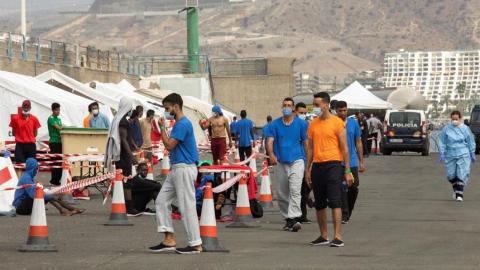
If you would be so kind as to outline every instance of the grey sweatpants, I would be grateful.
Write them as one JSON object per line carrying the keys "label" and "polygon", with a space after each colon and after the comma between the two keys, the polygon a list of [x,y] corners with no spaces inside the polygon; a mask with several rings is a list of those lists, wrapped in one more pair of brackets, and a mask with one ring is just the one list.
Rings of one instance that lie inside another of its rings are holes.
{"label": "grey sweatpants", "polygon": [[171,169],[166,179],[155,202],[156,208],[157,230],[159,233],[174,232],[171,215],[172,209],[172,202],[176,199],[178,206],[187,235],[188,243],[189,246],[197,246],[202,244],[196,208],[195,188],[194,183],[196,179],[198,171],[196,165],[178,164],[171,165]]}
{"label": "grey sweatpants", "polygon": [[281,215],[286,219],[287,218],[293,219],[294,218],[298,218],[302,216],[301,207],[301,188],[305,169],[305,165],[303,160],[297,160],[290,164],[278,163],[275,167],[275,179],[278,184],[278,203]]}

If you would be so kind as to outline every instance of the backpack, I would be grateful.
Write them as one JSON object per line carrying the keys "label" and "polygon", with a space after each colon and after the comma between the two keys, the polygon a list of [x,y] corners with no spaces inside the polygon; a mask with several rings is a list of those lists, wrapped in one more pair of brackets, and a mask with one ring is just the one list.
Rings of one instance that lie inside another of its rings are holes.
{"label": "backpack", "polygon": [[250,202],[250,207],[252,215],[255,218],[259,218],[263,217],[263,208],[261,204],[255,199],[251,199]]}

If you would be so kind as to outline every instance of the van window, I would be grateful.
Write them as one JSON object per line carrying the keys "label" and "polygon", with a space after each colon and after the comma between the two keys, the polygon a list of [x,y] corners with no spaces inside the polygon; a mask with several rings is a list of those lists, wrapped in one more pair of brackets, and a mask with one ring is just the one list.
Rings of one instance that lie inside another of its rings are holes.
{"label": "van window", "polygon": [[472,113],[470,121],[472,123],[479,123],[480,121],[480,111],[478,110],[474,110]]}
{"label": "van window", "polygon": [[410,112],[392,112],[389,117],[389,125],[393,127],[406,128],[419,128],[421,124],[421,117],[420,113]]}

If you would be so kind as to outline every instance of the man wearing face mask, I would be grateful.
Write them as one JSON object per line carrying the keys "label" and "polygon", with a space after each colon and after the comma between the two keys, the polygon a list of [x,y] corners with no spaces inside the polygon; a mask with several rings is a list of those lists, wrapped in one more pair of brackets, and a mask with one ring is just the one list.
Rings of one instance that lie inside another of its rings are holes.
{"label": "man wearing face mask", "polygon": [[136,167],[137,174],[131,181],[132,194],[132,198],[133,204],[135,209],[143,213],[143,215],[155,215],[155,211],[146,207],[149,202],[156,199],[162,187],[160,183],[153,181],[153,179],[147,179],[148,171],[148,165],[145,163],[141,163]]}
{"label": "man wearing face mask", "polygon": [[292,98],[284,98],[282,105],[282,112],[283,116],[275,120],[270,124],[267,142],[267,147],[271,163],[275,166],[275,175],[278,182],[278,203],[281,214],[286,221],[286,225],[282,228],[287,231],[296,232],[301,229],[300,219],[302,215],[300,204],[301,202],[301,188],[305,169],[304,154],[307,149],[306,124],[300,119],[294,115],[294,102]]}
{"label": "man wearing face mask", "polygon": [[[308,214],[307,209],[307,203],[313,205],[313,201],[309,200],[309,195],[311,191],[311,190],[308,186],[304,180],[302,181],[301,194],[301,207],[302,215],[300,219],[299,220],[300,223],[305,224],[311,224],[312,222],[307,217]],[[301,102],[300,102],[295,105],[295,114],[298,118],[302,120],[305,126],[305,130],[307,130],[309,124],[306,117],[307,115],[307,108],[305,103]],[[303,158],[305,165],[306,163],[306,153],[307,152],[303,151]]]}
{"label": "man wearing face mask", "polygon": [[441,131],[439,143],[440,155],[440,162],[446,163],[445,164],[447,175],[447,179],[454,189],[453,197],[457,202],[462,202],[464,197],[464,187],[468,184],[469,180],[471,163],[476,161],[475,151],[476,147],[475,139],[469,127],[461,123],[461,114],[458,110],[451,113],[451,123],[446,125]]}
{"label": "man wearing face mask", "polygon": [[208,119],[208,125],[200,125],[204,130],[208,129],[210,134],[211,142],[211,148],[212,154],[213,164],[217,165],[221,165],[226,155],[227,147],[227,137],[228,135],[229,147],[232,147],[232,139],[231,135],[229,122],[227,118],[223,116],[223,113],[220,107],[216,105],[212,107],[212,112],[213,116]]}
{"label": "man wearing face mask", "polygon": [[[170,120],[175,119],[175,124],[172,129],[171,134],[167,134],[164,121],[159,122],[162,135],[162,140],[165,147],[170,153],[171,169],[155,202],[156,206],[157,232],[164,233],[165,238],[159,245],[150,247],[150,251],[159,253],[172,252],[174,251],[180,254],[193,254],[202,252],[202,241],[200,237],[198,218],[196,210],[195,183],[197,176],[198,151],[192,124],[183,114],[183,101],[180,95],[173,93],[163,99],[162,103],[165,109],[165,119]],[[182,219],[188,239],[188,246],[184,248],[176,248],[176,240],[174,236],[174,231],[171,214],[172,210],[171,204],[177,198],[179,211],[182,215]]]}
{"label": "man wearing face mask", "polygon": [[[309,244],[316,246],[329,245],[333,247],[340,247],[344,246],[341,233],[341,221],[342,215],[341,208],[342,204],[341,195],[341,184],[344,179],[350,187],[353,183],[353,178],[350,166],[350,160],[347,142],[345,126],[344,122],[339,118],[330,113],[330,95],[325,92],[321,92],[314,95],[314,106],[313,113],[318,116],[310,123],[307,134],[308,138],[307,167],[305,174],[305,179],[308,185],[313,189],[315,200],[315,207],[317,211],[317,219],[320,231],[320,236]],[[334,239],[331,243],[328,239],[327,218],[327,206],[332,209],[332,215],[334,223]]]}
{"label": "man wearing face mask", "polygon": [[110,124],[108,117],[99,111],[99,103],[95,102],[91,104],[91,116],[89,122],[89,127],[92,128],[109,128]]}
{"label": "man wearing face mask", "polygon": [[35,116],[30,113],[31,107],[31,103],[28,99],[22,102],[22,112],[12,118],[9,126],[12,128],[12,133],[15,138],[15,161],[18,163],[25,163],[27,158],[36,158],[36,137],[38,133],[38,130],[41,126],[38,120]]}

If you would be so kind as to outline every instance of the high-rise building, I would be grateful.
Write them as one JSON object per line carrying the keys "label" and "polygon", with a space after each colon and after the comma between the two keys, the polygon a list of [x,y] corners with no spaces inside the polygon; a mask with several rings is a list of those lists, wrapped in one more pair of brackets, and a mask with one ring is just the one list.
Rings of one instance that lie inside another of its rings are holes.
{"label": "high-rise building", "polygon": [[386,53],[384,59],[384,73],[383,80],[386,87],[393,87],[408,86],[413,87],[418,91],[429,101],[441,101],[447,99],[451,101],[472,99],[471,98],[480,94],[480,50],[464,51],[420,51],[412,52],[400,50],[399,52]]}
{"label": "high-rise building", "polygon": [[295,76],[295,84],[296,94],[299,94],[314,93],[318,92],[320,88],[320,78],[317,76],[311,74],[305,73],[296,73]]}

